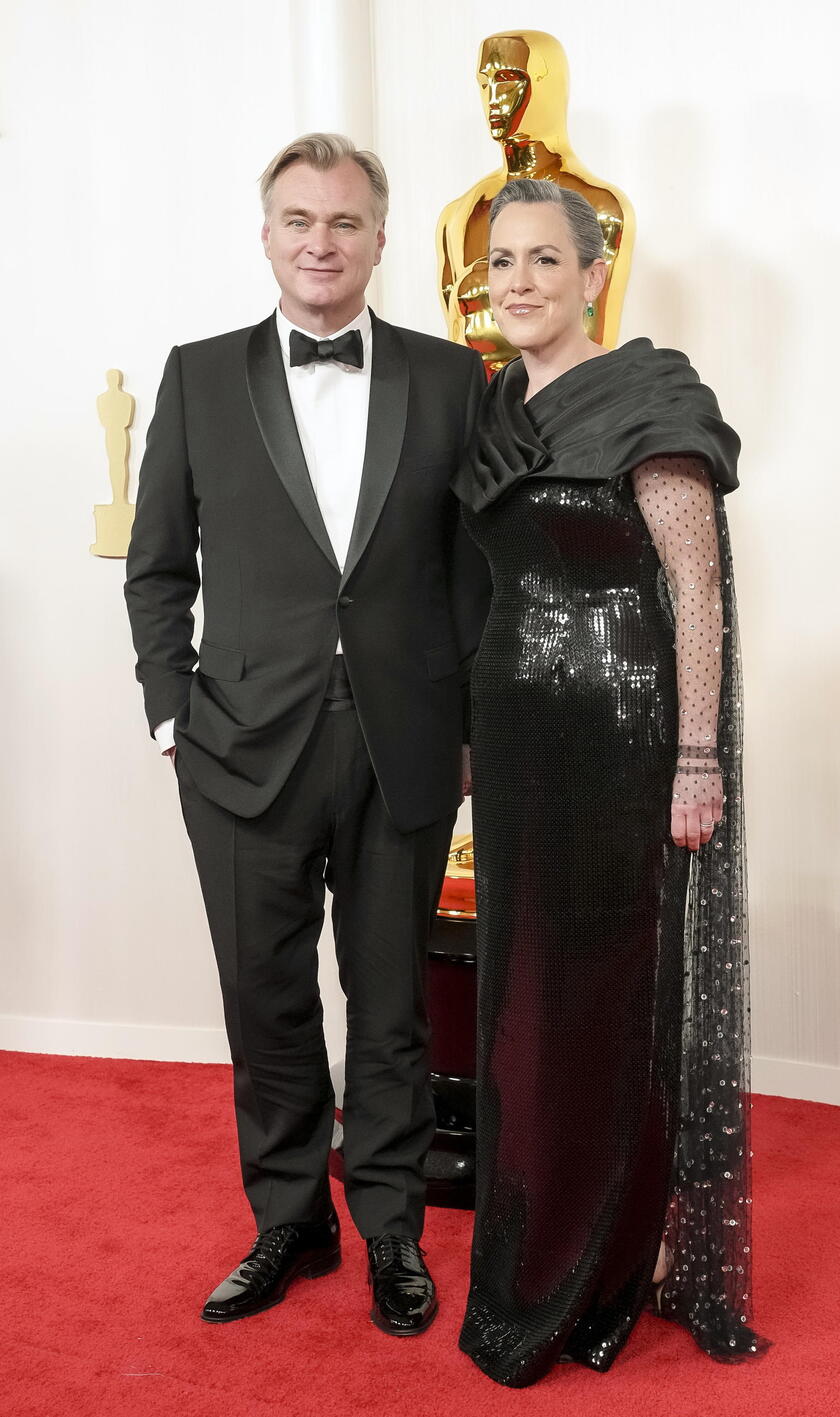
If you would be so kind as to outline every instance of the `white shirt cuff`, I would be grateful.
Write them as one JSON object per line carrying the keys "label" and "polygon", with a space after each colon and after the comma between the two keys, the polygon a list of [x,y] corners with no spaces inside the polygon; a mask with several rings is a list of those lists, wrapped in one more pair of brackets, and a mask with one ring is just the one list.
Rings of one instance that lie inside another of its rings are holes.
{"label": "white shirt cuff", "polygon": [[174,718],[170,718],[157,726],[154,731],[154,736],[160,748],[162,755],[175,746],[174,733]]}

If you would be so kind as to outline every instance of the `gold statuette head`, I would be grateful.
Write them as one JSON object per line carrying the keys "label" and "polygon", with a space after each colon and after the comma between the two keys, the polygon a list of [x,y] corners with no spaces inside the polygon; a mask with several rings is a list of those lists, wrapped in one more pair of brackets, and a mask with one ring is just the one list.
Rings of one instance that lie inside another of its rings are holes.
{"label": "gold statuette head", "polygon": [[568,95],[568,63],[562,46],[551,34],[535,31],[523,31],[517,34],[495,34],[484,40],[480,48],[477,75],[488,125],[493,138],[501,142],[511,139],[523,140],[535,135],[564,130]]}

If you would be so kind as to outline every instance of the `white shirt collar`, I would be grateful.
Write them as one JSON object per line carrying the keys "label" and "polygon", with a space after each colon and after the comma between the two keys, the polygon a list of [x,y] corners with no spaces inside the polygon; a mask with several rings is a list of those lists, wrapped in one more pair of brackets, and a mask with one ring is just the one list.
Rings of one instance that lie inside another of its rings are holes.
{"label": "white shirt collar", "polygon": [[[369,308],[365,305],[360,313],[350,322],[340,329],[327,335],[315,334],[299,325],[292,324],[283,314],[278,303],[276,314],[277,327],[284,363],[289,369],[289,339],[292,330],[297,330],[315,340],[327,338],[334,339],[353,329],[358,329],[362,336],[365,359],[365,364],[369,367],[372,336],[372,326]],[[315,368],[315,364],[300,366],[303,370],[311,372]],[[351,367],[342,365],[342,368]]]}

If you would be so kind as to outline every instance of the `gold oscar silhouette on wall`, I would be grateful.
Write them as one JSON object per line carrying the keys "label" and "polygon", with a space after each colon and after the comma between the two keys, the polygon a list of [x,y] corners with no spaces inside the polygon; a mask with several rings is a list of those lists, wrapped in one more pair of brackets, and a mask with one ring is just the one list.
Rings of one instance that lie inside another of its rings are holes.
{"label": "gold oscar silhouette on wall", "polygon": [[94,505],[96,541],[90,548],[91,553],[100,557],[124,559],[127,554],[135,509],[127,497],[130,439],[129,430],[134,416],[135,398],[122,389],[123,373],[117,369],[111,369],[106,372],[107,389],[97,399],[97,411],[99,420],[105,429],[109,474],[113,496],[112,503]]}
{"label": "gold oscar silhouette on wall", "polygon": [[445,208],[438,225],[438,264],[441,292],[450,338],[475,348],[483,357],[488,378],[519,353],[503,337],[493,318],[489,303],[487,269],[489,204],[508,180],[519,178],[549,179],[580,192],[595,208],[605,241],[608,276],[604,290],[584,324],[589,337],[612,348],[616,343],[635,233],[635,220],[629,200],[615,187],[599,180],[584,167],[569,145],[566,123],[569,86],[568,63],[562,45],[548,33],[526,30],[515,33],[499,33],[486,38],[480,46],[477,75],[490,132],[502,149],[503,165]]}

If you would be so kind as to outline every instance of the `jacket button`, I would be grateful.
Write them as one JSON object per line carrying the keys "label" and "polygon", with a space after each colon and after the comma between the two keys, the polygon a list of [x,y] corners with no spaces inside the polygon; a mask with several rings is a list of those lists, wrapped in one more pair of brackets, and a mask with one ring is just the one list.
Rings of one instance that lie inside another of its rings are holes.
{"label": "jacket button", "polygon": [[346,595],[341,595],[338,600],[338,605],[341,607],[345,607],[350,606],[353,602],[353,598]]}

